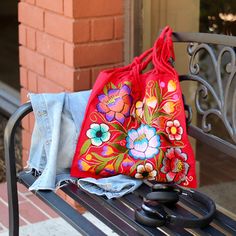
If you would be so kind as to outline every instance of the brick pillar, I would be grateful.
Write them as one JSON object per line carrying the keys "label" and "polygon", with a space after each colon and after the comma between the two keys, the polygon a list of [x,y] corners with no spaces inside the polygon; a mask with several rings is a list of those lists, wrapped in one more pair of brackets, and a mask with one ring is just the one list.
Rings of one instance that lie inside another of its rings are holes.
{"label": "brick pillar", "polygon": [[[123,44],[124,18],[124,0],[21,0],[19,3],[19,46],[20,67],[21,101],[26,102],[28,92],[33,92],[37,93],[46,92],[77,91],[91,88],[100,70],[121,65],[124,61]],[[30,142],[30,135],[33,125],[33,115],[23,121],[23,156],[24,164],[28,157],[28,153]]]}

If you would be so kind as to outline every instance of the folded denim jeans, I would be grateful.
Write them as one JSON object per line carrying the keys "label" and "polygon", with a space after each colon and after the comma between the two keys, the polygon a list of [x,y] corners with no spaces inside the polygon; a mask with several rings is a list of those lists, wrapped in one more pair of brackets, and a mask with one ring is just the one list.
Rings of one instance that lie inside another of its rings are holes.
{"label": "folded denim jeans", "polygon": [[[30,99],[35,117],[35,125],[32,135],[29,159],[28,162],[27,169],[37,175],[38,177],[29,190],[55,190],[70,182],[76,183],[77,179],[70,176],[70,169],[75,150],[78,137],[83,120],[86,107],[91,91],[92,90],[79,92],[51,94],[47,93],[39,94],[29,94]],[[85,190],[98,195],[106,195],[108,198],[119,197],[134,190],[139,187],[142,181],[118,174],[117,176],[105,178],[97,180],[89,178],[81,179],[78,182],[79,186]]]}
{"label": "folded denim jeans", "polygon": [[134,191],[136,189],[142,184],[142,181],[137,179],[131,178],[130,176],[120,175],[122,174],[114,176],[105,178],[98,179],[90,178],[89,177],[80,179],[77,181],[78,186],[87,191],[90,193],[95,194],[101,196],[105,196],[109,199],[122,197],[124,195]]}

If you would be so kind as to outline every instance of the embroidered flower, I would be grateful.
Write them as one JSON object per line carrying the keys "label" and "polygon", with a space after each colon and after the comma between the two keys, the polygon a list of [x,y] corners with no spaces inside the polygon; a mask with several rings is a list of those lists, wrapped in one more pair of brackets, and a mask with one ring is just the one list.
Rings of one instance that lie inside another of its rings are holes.
{"label": "embroidered flower", "polygon": [[115,172],[114,168],[112,164],[110,164],[106,165],[106,167],[104,169],[104,171],[108,172],[110,174],[115,174]]}
{"label": "embroidered flower", "polygon": [[160,136],[156,134],[156,130],[155,128],[148,125],[141,124],[141,126],[136,130],[137,129],[132,129],[128,131],[128,135],[126,138],[126,146],[129,150],[129,155],[136,159],[146,159],[151,158],[158,154],[159,152],[160,140]]}
{"label": "embroidered flower", "polygon": [[151,163],[147,163],[144,165],[138,165],[136,171],[138,172],[135,174],[135,178],[142,179],[154,180],[157,174],[157,171],[153,169],[153,167]]}
{"label": "embroidered flower", "polygon": [[115,120],[114,119],[123,124],[126,116],[127,118],[130,114],[130,109],[132,101],[132,98],[130,94],[131,90],[130,89],[127,85],[123,85],[120,89],[111,89],[108,91],[108,95],[102,94],[98,96],[99,102],[97,105],[97,109],[100,113],[105,114],[106,119],[109,121]]}
{"label": "embroidered flower", "polygon": [[173,120],[175,121],[167,121],[166,126],[166,131],[168,135],[170,140],[181,140],[182,135],[183,133],[183,129],[180,125],[180,122],[177,120]]}
{"label": "embroidered flower", "polygon": [[154,96],[151,97],[146,100],[147,105],[152,108],[154,109],[156,107],[157,103],[157,98]]}
{"label": "embroidered flower", "polygon": [[179,98],[178,94],[174,94],[172,98],[174,101],[178,101],[179,99]]}
{"label": "embroidered flower", "polygon": [[122,165],[125,167],[131,166],[135,163],[133,161],[126,157],[122,162]]}
{"label": "embroidered flower", "polygon": [[172,80],[171,79],[168,83],[167,88],[168,88],[168,92],[172,92],[176,90],[176,83]]}
{"label": "embroidered flower", "polygon": [[89,161],[92,160],[92,155],[91,154],[87,154],[85,158],[85,159]]}
{"label": "embroidered flower", "polygon": [[163,88],[165,87],[165,82],[160,82],[160,87]]}
{"label": "embroidered flower", "polygon": [[161,169],[161,172],[165,174],[168,182],[175,182],[178,184],[179,184],[184,181],[185,181],[189,168],[189,164],[187,162],[186,164],[187,158],[187,154],[182,152],[180,148],[169,148],[171,149],[167,149],[165,156],[163,159],[162,163],[163,165]]}
{"label": "embroidered flower", "polygon": [[140,101],[136,102],[136,106],[135,104],[136,110],[136,115],[141,118],[143,117],[143,109],[144,103]]}
{"label": "embroidered flower", "polygon": [[83,171],[87,171],[92,167],[84,161],[83,160],[79,160],[78,162],[78,166],[79,170]]}
{"label": "embroidered flower", "polygon": [[173,113],[175,109],[174,110],[175,103],[171,102],[166,102],[163,107],[164,111],[169,114]]}
{"label": "embroidered flower", "polygon": [[104,156],[109,156],[109,155],[113,154],[113,149],[111,147],[106,145],[106,146],[103,147],[102,154]]}
{"label": "embroidered flower", "polygon": [[109,128],[106,124],[99,124],[95,123],[90,125],[90,129],[88,129],[86,133],[87,137],[91,139],[91,143],[96,146],[99,146],[104,142],[108,141],[110,139],[110,135]]}

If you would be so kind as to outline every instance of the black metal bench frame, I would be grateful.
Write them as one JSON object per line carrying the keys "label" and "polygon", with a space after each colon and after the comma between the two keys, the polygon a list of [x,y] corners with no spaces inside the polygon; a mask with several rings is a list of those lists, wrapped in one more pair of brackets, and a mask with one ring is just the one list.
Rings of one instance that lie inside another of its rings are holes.
{"label": "black metal bench frame", "polygon": [[[202,124],[200,128],[189,124],[189,135],[210,145],[231,156],[236,157],[236,92],[230,97],[229,91],[236,72],[235,57],[236,37],[197,33],[174,33],[173,38],[174,42],[185,42],[190,43],[187,50],[190,58],[188,75],[180,76],[180,80],[186,80],[197,81],[199,85],[196,91],[195,101],[197,112],[202,115]],[[218,210],[212,223],[207,227],[203,229],[185,229],[169,225],[158,228],[147,227],[139,224],[134,220],[134,210],[141,206],[142,199],[150,190],[150,184],[148,181],[133,193],[116,200],[111,200],[86,193],[72,184],[62,187],[64,192],[120,235],[191,235],[195,234],[204,235],[236,235],[236,221],[224,213]],[[19,236],[19,213],[17,189],[17,181],[28,187],[36,180],[34,176],[25,172],[16,173],[14,146],[14,137],[17,126],[19,126],[22,118],[32,111],[31,103],[26,103],[18,108],[16,112],[10,118],[6,128],[4,137],[6,166],[8,193],[9,215],[9,236]],[[105,233],[94,225],[53,191],[38,191],[33,193],[52,208],[78,231],[84,235],[105,235]],[[200,68],[196,61],[198,54],[201,50],[205,50],[213,61],[213,69],[217,76],[217,85],[219,89],[219,95],[211,83],[199,75]],[[181,196],[180,201],[174,209],[169,209],[185,216],[194,217],[205,212],[204,207],[185,196]],[[221,118],[233,142],[229,142],[210,133],[211,127],[207,120],[208,114],[214,114]],[[231,59],[231,63],[228,64],[226,69],[229,76],[226,88],[222,88],[221,75],[221,71],[222,55],[227,52]],[[201,99],[207,98],[209,92],[215,100],[217,107],[204,109],[201,105]],[[209,45],[224,45],[217,56],[214,51]],[[227,110],[228,106],[232,107],[231,117],[229,119]]]}

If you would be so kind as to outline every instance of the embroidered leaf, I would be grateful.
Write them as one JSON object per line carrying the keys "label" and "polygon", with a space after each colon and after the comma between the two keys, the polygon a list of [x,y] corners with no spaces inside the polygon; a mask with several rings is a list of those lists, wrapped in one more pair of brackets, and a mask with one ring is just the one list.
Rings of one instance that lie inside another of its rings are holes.
{"label": "embroidered leaf", "polygon": [[120,132],[126,133],[126,132],[122,126],[118,124],[111,123],[110,125],[117,130],[122,131]]}
{"label": "embroidered leaf", "polygon": [[131,81],[126,81],[123,83],[129,86],[130,86],[132,85]]}
{"label": "embroidered leaf", "polygon": [[[140,117],[136,115],[135,118],[135,122],[136,120],[137,124],[139,124],[143,123],[141,118]],[[128,124],[127,127],[129,127]]]}
{"label": "embroidered leaf", "polygon": [[165,147],[169,147],[176,146],[172,143],[174,142],[170,140],[168,134],[167,133],[163,133],[162,135],[163,143],[165,146]]}
{"label": "embroidered leaf", "polygon": [[113,89],[117,89],[117,87],[112,83],[110,83],[111,88]]}
{"label": "embroidered leaf", "polygon": [[158,100],[158,104],[160,104],[162,100],[162,95],[160,91],[160,89],[158,83],[156,83],[156,93]]}
{"label": "embroidered leaf", "polygon": [[163,156],[163,152],[161,149],[160,152],[158,156],[157,163],[157,170],[161,170],[160,169],[164,155]]}
{"label": "embroidered leaf", "polygon": [[132,166],[130,170],[130,175],[135,169],[136,171],[137,166],[143,162],[143,160],[140,160],[138,161]]}
{"label": "embroidered leaf", "polygon": [[122,161],[123,161],[124,156],[125,155],[122,154],[118,155],[116,160],[115,163],[114,167],[116,172],[120,171],[119,170],[119,166],[120,167]]}
{"label": "embroidered leaf", "polygon": [[86,140],[82,146],[80,151],[80,155],[82,155],[87,151],[91,144],[91,140],[89,139],[87,140]]}
{"label": "embroidered leaf", "polygon": [[108,89],[106,85],[105,85],[103,89],[104,94],[107,95],[108,95]]}
{"label": "embroidered leaf", "polygon": [[151,116],[150,116],[148,107],[145,102],[144,107],[144,113],[145,119],[148,125],[149,123],[150,125],[151,120]]}
{"label": "embroidered leaf", "polygon": [[159,117],[160,117],[159,112],[155,112],[152,117],[153,120]]}
{"label": "embroidered leaf", "polygon": [[119,145],[121,144],[115,143],[111,144],[111,146],[112,146],[118,150],[119,151],[123,153],[127,152],[127,148],[124,148],[126,147]]}
{"label": "embroidered leaf", "polygon": [[109,158],[105,158],[94,152],[90,153],[97,159],[102,162],[105,162],[103,161],[107,162],[111,159]]}
{"label": "embroidered leaf", "polygon": [[181,141],[174,141],[174,145],[180,148],[181,146],[181,148],[185,147],[185,143]]}
{"label": "embroidered leaf", "polygon": [[165,117],[169,117],[170,119],[171,115],[163,112],[157,112],[153,114],[152,119],[155,119],[162,116]]}
{"label": "embroidered leaf", "polygon": [[167,133],[166,133],[162,131],[158,130],[156,133],[157,135],[166,136],[167,136]]}
{"label": "embroidered leaf", "polygon": [[95,173],[98,175],[105,167],[107,163],[103,163],[99,165],[95,168]]}
{"label": "embroidered leaf", "polygon": [[118,136],[114,141],[118,141],[125,140],[126,137],[128,137],[124,134],[122,134]]}

